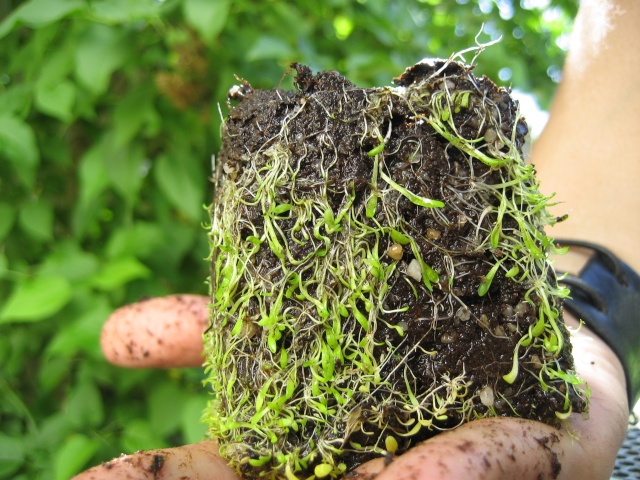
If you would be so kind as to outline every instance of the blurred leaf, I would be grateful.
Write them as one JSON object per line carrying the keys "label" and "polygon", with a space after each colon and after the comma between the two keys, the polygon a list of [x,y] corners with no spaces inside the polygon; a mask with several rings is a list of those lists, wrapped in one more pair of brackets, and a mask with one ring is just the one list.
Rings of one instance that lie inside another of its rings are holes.
{"label": "blurred leaf", "polygon": [[[0,279],[4,278],[6,276],[8,269],[8,260],[5,253],[4,252],[0,250]],[[1,354],[0,357],[1,359]]]}
{"label": "blurred leaf", "polygon": [[164,229],[156,224],[141,221],[127,228],[122,228],[112,234],[106,249],[106,257],[112,259],[129,256],[146,259],[153,254],[164,244],[173,242],[171,236],[167,237],[169,234],[168,229]]}
{"label": "blurred leaf", "polygon": [[87,150],[80,160],[80,164],[78,170],[78,178],[80,185],[80,202],[87,202],[92,200],[103,192],[109,183],[105,165],[106,143],[103,139]]}
{"label": "blurred leaf", "polygon": [[164,448],[168,446],[166,442],[158,438],[148,420],[136,419],[134,421],[128,422],[124,429],[122,441],[123,447],[128,451],[148,450],[149,449]]}
{"label": "blurred leaf", "polygon": [[53,228],[54,214],[50,204],[43,200],[40,201],[27,203],[20,208],[19,215],[19,223],[22,229],[36,240],[45,241],[53,239]]}
{"label": "blurred leaf", "polygon": [[161,12],[163,2],[159,1],[143,0],[98,0],[91,2],[92,15],[99,21],[109,23],[133,22],[139,20],[152,20],[158,16]]}
{"label": "blurred leaf", "polygon": [[35,441],[31,446],[34,448],[41,448],[46,449],[51,445],[60,445],[63,441],[74,429],[65,413],[61,411],[61,407],[60,410],[42,420],[39,424]]}
{"label": "blurred leaf", "polygon": [[5,36],[17,25],[24,24],[31,27],[40,27],[53,22],[62,18],[85,7],[85,3],[81,0],[31,0],[21,5],[0,23],[0,38]]}
{"label": "blurred leaf", "polygon": [[223,28],[226,22],[230,5],[230,0],[183,0],[182,5],[185,18],[188,23],[195,28],[207,43],[211,43]]}
{"label": "blurred leaf", "polygon": [[[123,303],[147,295],[186,291],[206,293],[208,240],[200,225],[211,190],[207,181],[209,157],[220,149],[219,127],[228,111],[223,103],[236,73],[257,88],[293,88],[292,74],[283,78],[288,61],[299,61],[316,71],[337,69],[361,87],[386,85],[409,65],[426,56],[445,56],[470,46],[484,23],[481,41],[503,36],[501,43],[483,51],[475,72],[499,80],[535,95],[544,108],[555,92],[558,66],[562,65],[577,1],[551,0],[543,10],[533,2],[433,0],[295,2],[207,0],[16,0],[0,3],[0,305],[0,435],[23,442],[26,454],[18,464],[3,460],[0,440],[0,468],[11,472],[0,476],[20,480],[70,475],[71,462],[97,464],[122,452],[200,440],[205,429],[198,419],[208,395],[197,391],[200,378],[179,379],[168,372],[119,369],[104,362],[99,351],[99,328],[111,311]],[[101,444],[90,459],[74,446],[77,431]],[[53,287],[29,289],[40,278],[53,278]],[[102,411],[96,417],[82,406],[83,398]],[[48,319],[34,324],[8,324],[14,311],[22,323]],[[77,416],[68,408],[71,399],[81,414]],[[190,108],[176,108],[178,99]],[[83,396],[76,389],[94,389]]]}
{"label": "blurred leaf", "polygon": [[108,87],[111,76],[114,70],[120,66],[125,57],[128,50],[123,45],[124,38],[121,31],[105,25],[92,24],[81,38],[76,54],[76,76],[81,84],[95,95],[103,93]]}
{"label": "blurred leaf", "polygon": [[259,37],[257,41],[247,53],[246,56],[247,60],[252,61],[262,59],[286,59],[294,56],[294,52],[287,42],[277,37],[264,35]]}
{"label": "blurred leaf", "polygon": [[99,344],[100,332],[105,321],[112,312],[112,308],[103,297],[98,297],[95,301],[94,305],[66,327],[58,332],[47,346],[46,351],[47,356],[58,355],[65,357],[71,357],[79,352],[92,352],[98,354],[100,353]]}
{"label": "blurred leaf", "polygon": [[113,135],[109,135],[107,139],[106,148],[101,152],[105,155],[102,158],[108,176],[112,185],[123,197],[128,203],[133,204],[146,174],[145,163],[145,153],[141,145],[135,144],[119,146],[114,143]]}
{"label": "blurred leaf", "polygon": [[207,427],[202,420],[202,415],[208,400],[208,396],[204,394],[199,395],[191,395],[182,408],[181,422],[182,430],[186,444],[195,443],[203,440],[205,437]]}
{"label": "blurred leaf", "polygon": [[36,81],[36,89],[41,88],[45,89],[54,87],[58,84],[66,79],[73,68],[73,48],[75,48],[72,42],[60,46],[48,55],[45,55],[44,60]]}
{"label": "blurred leaf", "polygon": [[204,210],[202,207],[202,200],[204,195],[204,191],[202,179],[194,169],[189,167],[188,159],[180,159],[163,155],[157,161],[153,169],[154,177],[160,188],[170,202],[183,213],[193,220],[198,221],[202,219]]}
{"label": "blurred leaf", "polygon": [[150,272],[148,268],[133,257],[126,257],[124,258],[116,259],[108,262],[99,273],[94,276],[91,283],[97,288],[104,291],[110,291],[120,287],[133,280],[149,276]]}
{"label": "blurred leaf", "polygon": [[43,276],[61,276],[72,282],[78,282],[86,280],[96,273],[99,268],[99,263],[95,254],[82,251],[78,245],[70,241],[64,241],[56,244],[55,250],[47,257],[38,270],[38,273]]}
{"label": "blurred leaf", "polygon": [[[38,386],[42,393],[50,393],[68,379],[70,371],[70,358],[56,357],[58,358],[50,358],[42,361],[38,375],[39,379]],[[63,329],[65,332],[67,329]]]}
{"label": "blurred leaf", "polygon": [[135,137],[140,131],[148,119],[156,114],[153,105],[154,91],[144,84],[139,87],[133,89],[118,102],[113,112],[114,128],[114,144],[119,146],[125,144]]}
{"label": "blurred leaf", "polygon": [[0,111],[7,115],[11,114],[20,117],[22,117],[27,111],[31,102],[32,86],[24,84],[18,84],[10,87],[0,93]]}
{"label": "blurred leaf", "polygon": [[25,185],[30,187],[33,183],[35,174],[35,169],[39,162],[39,153],[35,136],[31,127],[20,119],[12,116],[0,114],[0,158],[5,157],[12,163],[19,177]]}
{"label": "blurred leaf", "polygon": [[37,89],[35,99],[39,110],[44,113],[48,114],[57,118],[64,122],[69,122],[73,116],[72,112],[74,104],[76,91],[75,87],[70,81],[63,81],[53,86],[43,86]]}
{"label": "blurred leaf", "polygon": [[0,476],[6,478],[20,468],[21,464],[25,461],[27,450],[25,445],[23,439],[10,437],[0,432]]}
{"label": "blurred leaf", "polygon": [[149,411],[149,421],[158,436],[164,436],[174,433],[179,427],[181,418],[178,412],[183,409],[186,398],[186,393],[174,382],[167,382],[155,385],[149,393],[148,405]]}
{"label": "blurred leaf", "polygon": [[78,473],[87,463],[98,449],[99,445],[98,440],[76,433],[67,438],[57,451],[54,460],[54,480],[65,480]]}
{"label": "blurred leaf", "polygon": [[85,428],[99,425],[103,421],[104,415],[104,408],[101,395],[93,381],[88,380],[78,381],[70,392],[65,411],[72,424],[79,428]]}
{"label": "blurred leaf", "polygon": [[13,226],[16,214],[15,207],[7,203],[0,202],[0,243],[6,237],[11,230]]}
{"label": "blurred leaf", "polygon": [[63,276],[40,276],[19,283],[6,302],[0,313],[0,324],[11,322],[34,322],[43,320],[56,313],[67,304],[72,294],[71,284]]}
{"label": "blurred leaf", "polygon": [[87,150],[80,160],[77,174],[80,190],[78,199],[74,206],[72,222],[75,234],[82,239],[89,225],[94,224],[98,221],[98,215],[96,206],[98,198],[109,186],[109,178],[107,174],[104,157],[107,152],[106,136]]}

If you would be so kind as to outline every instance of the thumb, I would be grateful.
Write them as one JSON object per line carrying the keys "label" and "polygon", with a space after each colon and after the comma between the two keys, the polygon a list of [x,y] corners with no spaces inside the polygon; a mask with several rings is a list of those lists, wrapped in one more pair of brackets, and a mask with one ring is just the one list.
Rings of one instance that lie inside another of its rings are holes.
{"label": "thumb", "polygon": [[101,346],[106,359],[115,365],[133,368],[161,368],[201,366],[203,362],[203,351],[202,334],[209,324],[208,317],[209,297],[182,294],[148,299],[121,307],[112,314],[103,327],[101,337]]}
{"label": "thumb", "polygon": [[241,480],[218,454],[218,448],[216,443],[212,441],[204,441],[198,443],[174,448],[144,451],[129,455],[124,455],[86,471],[76,476],[71,480],[153,480],[189,478],[205,478],[215,480]]}

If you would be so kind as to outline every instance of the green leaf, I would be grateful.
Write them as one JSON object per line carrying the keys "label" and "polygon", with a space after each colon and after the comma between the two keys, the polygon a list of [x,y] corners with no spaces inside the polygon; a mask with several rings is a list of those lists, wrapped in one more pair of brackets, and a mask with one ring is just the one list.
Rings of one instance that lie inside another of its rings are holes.
{"label": "green leaf", "polygon": [[46,241],[53,239],[53,228],[54,214],[51,205],[43,200],[27,203],[19,210],[19,223],[21,228],[35,240]]}
{"label": "green leaf", "polygon": [[150,423],[153,427],[156,435],[163,437],[174,433],[179,429],[181,417],[178,413],[183,407],[186,397],[185,391],[174,382],[167,381],[155,385],[149,394],[148,401],[148,412]]}
{"label": "green leaf", "polygon": [[204,210],[202,206],[205,200],[204,195],[204,186],[198,173],[195,169],[190,169],[188,159],[182,159],[178,160],[176,157],[162,156],[157,160],[153,170],[154,177],[159,187],[171,204],[172,204],[191,219],[197,221],[202,221]]}
{"label": "green leaf", "polygon": [[47,346],[46,351],[47,356],[56,355],[66,358],[71,358],[79,352],[85,352],[93,354],[97,357],[100,353],[99,341],[101,329],[105,321],[112,312],[112,308],[104,297],[94,297],[94,304],[81,314],[74,322],[57,332],[55,336]]}
{"label": "green leaf", "polygon": [[43,320],[56,313],[67,304],[72,295],[72,289],[70,284],[63,276],[39,276],[35,278],[26,280],[18,284],[8,299],[0,313],[0,324],[11,322],[34,322]]}
{"label": "green leaf", "polygon": [[106,142],[104,140],[88,150],[80,159],[78,171],[78,178],[80,186],[80,203],[86,203],[91,201],[101,194],[102,194],[109,184],[106,167],[105,166],[104,156],[107,152]]}
{"label": "green leaf", "polygon": [[184,0],[182,4],[183,8],[183,13],[187,22],[200,34],[207,43],[211,43],[222,30],[224,27],[228,16],[230,4],[230,0]]}
{"label": "green leaf", "polygon": [[28,112],[32,96],[32,85],[26,84],[18,84],[10,87],[0,93],[0,112],[4,112],[5,115],[12,114],[23,118]]}
{"label": "green leaf", "polygon": [[122,444],[127,451],[132,451],[145,450],[159,448],[163,448],[167,446],[165,442],[160,439],[155,433],[151,425],[147,420],[139,419],[135,419],[129,422],[128,421],[122,436]]}
{"label": "green leaf", "polygon": [[4,240],[11,230],[13,226],[16,214],[16,210],[15,207],[7,203],[0,202],[0,242]]}
{"label": "green leaf", "polygon": [[92,253],[83,251],[75,242],[69,241],[63,241],[57,243],[54,251],[47,257],[38,270],[38,273],[43,276],[54,275],[62,276],[72,282],[81,282],[87,279],[93,275],[98,271],[99,265],[97,257]]}
{"label": "green leaf", "polygon": [[128,51],[124,43],[124,39],[120,30],[104,25],[92,24],[81,38],[76,54],[76,77],[82,85],[95,95],[102,94],[107,90],[112,73],[122,64]]}
{"label": "green leaf", "polygon": [[54,480],[65,480],[80,472],[97,451],[100,445],[99,441],[81,434],[76,433],[67,438],[61,446],[56,450],[54,461]]}
{"label": "green leaf", "polygon": [[[71,359],[66,357],[59,357],[43,359],[40,363],[40,367],[38,373],[38,385],[39,391],[43,394],[49,394],[64,382],[66,384],[69,378],[69,374],[71,369]],[[64,327],[63,331],[67,329]]]}
{"label": "green leaf", "polygon": [[88,229],[99,222],[98,215],[99,207],[102,193],[108,188],[110,182],[104,160],[104,156],[108,154],[108,146],[104,136],[103,139],[89,149],[85,153],[81,158],[77,170],[77,174],[79,186],[79,196],[73,208],[73,215],[72,219],[74,232],[77,238],[81,238]]}
{"label": "green leaf", "polygon": [[126,201],[132,204],[136,201],[137,195],[141,187],[146,174],[145,163],[145,153],[141,145],[135,143],[130,145],[119,146],[115,145],[113,135],[111,134],[107,136],[105,147],[102,151],[105,155],[102,159],[109,179],[115,190],[119,192]]}
{"label": "green leaf", "polygon": [[30,27],[40,27],[57,21],[75,12],[85,8],[85,3],[81,0],[31,0],[21,5],[10,14],[0,25],[0,38],[4,37],[17,25],[24,24]]}
{"label": "green leaf", "polygon": [[6,158],[12,163],[21,181],[28,187],[32,187],[35,179],[35,170],[39,162],[39,153],[35,135],[31,127],[21,120],[16,117],[0,114],[0,158]]}
{"label": "green leaf", "polygon": [[104,419],[104,407],[100,391],[92,380],[80,380],[71,391],[68,400],[65,411],[69,418],[71,423],[79,428],[95,427],[101,424]]}
{"label": "green leaf", "polygon": [[149,277],[150,271],[145,265],[141,263],[133,257],[126,257],[111,261],[105,265],[103,269],[96,275],[92,278],[92,285],[101,290],[106,291],[111,291],[120,287],[136,279]]}
{"label": "green leaf", "polygon": [[16,438],[0,433],[0,475],[4,478],[14,478],[9,476],[19,468],[25,460],[27,451],[23,438]]}
{"label": "green leaf", "polygon": [[410,243],[411,239],[410,237],[392,228],[388,228],[388,229],[390,236],[394,242],[398,243],[401,245],[406,245]]}
{"label": "green leaf", "polygon": [[444,203],[438,200],[431,199],[417,195],[397,183],[387,175],[381,169],[380,174],[383,180],[387,182],[391,187],[400,193],[416,205],[427,208],[440,208],[444,207]]}
{"label": "green leaf", "polygon": [[156,115],[153,104],[154,94],[154,90],[149,88],[147,84],[143,84],[138,87],[131,89],[123,98],[119,100],[113,112],[114,136],[114,145],[123,145],[135,137],[143,127],[150,117]]}
{"label": "green leaf", "polygon": [[65,80],[53,86],[40,86],[36,90],[35,100],[38,108],[41,112],[55,117],[64,122],[70,122],[73,117],[73,108],[76,96],[76,88],[71,82]]}
{"label": "green leaf", "polygon": [[251,61],[266,59],[287,59],[294,56],[294,51],[287,42],[278,37],[264,35],[259,37],[256,43],[251,48],[246,55],[246,60]]}
{"label": "green leaf", "polygon": [[[180,240],[179,235],[183,230],[183,226],[174,224],[170,228],[167,224],[162,228],[156,224],[139,221],[134,225],[125,228],[121,228],[112,234],[106,248],[106,256],[110,259],[115,259],[123,257],[134,257],[144,259],[153,258],[158,250],[167,245],[171,245],[171,249],[178,249],[185,248]],[[190,233],[192,237],[193,232],[191,229]]]}
{"label": "green leaf", "polygon": [[[36,81],[36,89],[44,89],[54,87],[61,82],[66,80],[73,69],[73,53],[76,47],[71,41],[58,48],[50,54],[44,57],[42,66],[38,74]],[[44,45],[42,48],[46,48]]]}
{"label": "green leaf", "polygon": [[108,24],[113,23],[131,23],[141,20],[155,20],[162,11],[162,1],[138,0],[96,0],[91,2],[91,8],[93,14],[97,20]]}
{"label": "green leaf", "polygon": [[0,250],[0,279],[4,278],[7,274],[9,265],[8,264],[8,260],[5,253],[4,252]]}

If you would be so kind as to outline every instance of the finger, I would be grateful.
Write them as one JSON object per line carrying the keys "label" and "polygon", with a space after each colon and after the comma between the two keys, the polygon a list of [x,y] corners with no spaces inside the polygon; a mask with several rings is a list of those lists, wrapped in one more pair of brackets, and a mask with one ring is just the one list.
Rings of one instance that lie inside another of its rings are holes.
{"label": "finger", "polygon": [[559,430],[537,422],[520,419],[494,418],[474,421],[418,445],[402,456],[396,457],[387,466],[388,460],[378,459],[363,466],[351,476],[377,474],[376,480],[429,479],[447,480],[452,479],[486,480],[512,478],[536,480],[540,478],[563,479],[610,479],[617,451],[626,431],[628,413],[622,369],[616,357],[602,341],[583,328],[573,338],[576,366],[593,389],[589,417],[575,414]]}
{"label": "finger", "polygon": [[202,334],[208,325],[208,297],[193,295],[174,295],[165,297],[154,298],[127,305],[115,311],[104,325],[101,336],[101,346],[107,360],[116,365],[136,368],[201,366],[203,361],[203,352]]}
{"label": "finger", "polygon": [[211,441],[205,441],[199,443],[175,448],[145,451],[129,455],[124,455],[95,467],[74,477],[73,480],[148,480],[155,480],[189,478],[204,478],[214,480],[241,480],[218,454],[217,444]]}

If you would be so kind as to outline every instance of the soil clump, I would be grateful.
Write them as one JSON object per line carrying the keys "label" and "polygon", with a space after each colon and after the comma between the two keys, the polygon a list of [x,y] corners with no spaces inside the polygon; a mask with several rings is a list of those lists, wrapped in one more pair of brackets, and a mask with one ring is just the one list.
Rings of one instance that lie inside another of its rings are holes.
{"label": "soil clump", "polygon": [[334,71],[314,74],[305,66],[294,64],[296,91],[254,90],[247,81],[229,91],[233,105],[223,126],[223,145],[217,159],[211,231],[212,325],[205,337],[209,381],[216,395],[206,412],[211,434],[220,440],[220,452],[247,478],[337,477],[374,457],[402,453],[417,442],[471,420],[491,416],[515,416],[557,425],[570,413],[587,409],[587,388],[575,374],[568,333],[562,320],[561,302],[567,291],[560,287],[547,256],[555,247],[543,228],[557,220],[544,209],[549,199],[538,192],[533,167],[524,161],[528,130],[509,91],[472,74],[472,67],[453,60],[424,61],[406,70],[393,87],[359,88]]}

